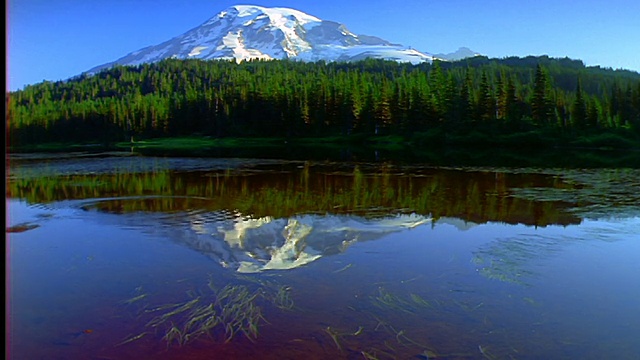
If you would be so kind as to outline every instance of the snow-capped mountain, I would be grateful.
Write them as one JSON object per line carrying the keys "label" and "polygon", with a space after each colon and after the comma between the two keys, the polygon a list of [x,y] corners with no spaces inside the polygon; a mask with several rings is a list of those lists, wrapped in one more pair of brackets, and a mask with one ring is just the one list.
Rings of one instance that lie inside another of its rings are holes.
{"label": "snow-capped mountain", "polygon": [[378,37],[354,34],[343,25],[332,21],[325,21],[297,10],[286,8],[269,8],[257,6],[239,5],[226,9],[196,28],[163,43],[133,52],[113,62],[93,68],[88,72],[94,72],[116,65],[135,65],[154,62],[169,58],[227,59],[239,61],[251,59],[295,59],[305,61],[355,61],[369,57],[415,63],[434,60],[432,56],[414,49],[391,43]]}

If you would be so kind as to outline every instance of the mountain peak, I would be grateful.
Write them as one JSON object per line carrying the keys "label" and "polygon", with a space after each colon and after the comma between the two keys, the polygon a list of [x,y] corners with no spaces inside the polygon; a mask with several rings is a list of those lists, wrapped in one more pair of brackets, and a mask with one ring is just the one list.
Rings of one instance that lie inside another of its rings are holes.
{"label": "mountain peak", "polygon": [[168,58],[187,59],[191,58],[208,59],[221,59],[241,61],[253,59],[295,59],[303,61],[352,61],[368,58],[376,58],[415,63],[432,61],[433,57],[410,48],[388,42],[375,36],[357,35],[348,30],[346,26],[336,22],[323,20],[295,9],[278,7],[270,8],[252,5],[234,5],[217,14],[201,25],[163,43],[133,52],[111,63],[99,66],[88,71],[92,73],[114,65],[136,65],[155,62]]}
{"label": "mountain peak", "polygon": [[233,12],[233,10],[237,11],[236,17],[256,17],[262,15],[266,15],[273,19],[286,18],[293,20],[294,19],[302,24],[313,22],[322,22],[319,18],[315,17],[294,9],[277,7],[278,8],[270,8],[253,5],[235,5],[224,11],[218,15],[220,17],[221,14]]}

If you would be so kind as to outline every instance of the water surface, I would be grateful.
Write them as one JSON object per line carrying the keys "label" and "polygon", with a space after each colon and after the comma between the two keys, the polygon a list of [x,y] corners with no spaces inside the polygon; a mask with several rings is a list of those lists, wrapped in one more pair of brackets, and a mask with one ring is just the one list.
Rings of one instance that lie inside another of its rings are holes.
{"label": "water surface", "polygon": [[640,312],[636,303],[640,295],[640,169],[451,168],[414,164],[134,157],[61,158],[9,162],[7,190],[7,255],[9,353],[13,359],[255,358],[276,359],[316,358],[369,359],[600,359],[604,358],[635,359],[640,355]]}

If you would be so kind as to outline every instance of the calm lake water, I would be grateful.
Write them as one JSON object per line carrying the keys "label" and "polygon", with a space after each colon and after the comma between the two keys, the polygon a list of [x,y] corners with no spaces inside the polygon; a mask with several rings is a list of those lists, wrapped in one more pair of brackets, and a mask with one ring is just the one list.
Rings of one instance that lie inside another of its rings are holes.
{"label": "calm lake water", "polygon": [[7,344],[10,359],[598,359],[640,359],[640,169],[449,168],[415,164],[141,157],[57,157],[49,159],[12,159],[7,170]]}

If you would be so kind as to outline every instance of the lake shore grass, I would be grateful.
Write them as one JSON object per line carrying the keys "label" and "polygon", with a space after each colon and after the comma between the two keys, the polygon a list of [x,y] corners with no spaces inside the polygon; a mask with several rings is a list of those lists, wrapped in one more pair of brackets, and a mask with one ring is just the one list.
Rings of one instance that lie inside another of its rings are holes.
{"label": "lake shore grass", "polygon": [[9,138],[6,149],[10,152],[57,152],[75,150],[108,149],[112,150],[129,149],[196,150],[204,148],[264,148],[290,145],[322,148],[327,147],[362,146],[392,150],[400,150],[404,148],[427,150],[450,147],[460,147],[484,150],[493,148],[518,149],[525,147],[540,148],[611,150],[616,149],[640,150],[640,136],[628,131],[611,131],[601,132],[594,129],[588,132],[576,133],[545,129],[516,130],[476,128],[449,130],[443,127],[435,127],[427,131],[409,132],[403,134],[377,135],[361,133],[305,137],[219,137],[198,135],[169,137],[133,138],[129,141],[113,142],[108,143],[91,140],[75,143],[63,142],[12,144]]}
{"label": "lake shore grass", "polygon": [[640,140],[613,133],[564,136],[535,131],[497,135],[490,137],[480,132],[470,131],[466,133],[447,134],[441,128],[432,131],[415,133],[408,136],[394,135],[368,136],[361,134],[325,136],[301,138],[270,138],[248,137],[218,138],[207,136],[198,136],[143,138],[109,144],[92,142],[82,143],[46,143],[23,146],[7,147],[7,154],[52,153],[99,153],[118,152],[141,155],[215,157],[259,157],[282,158],[301,157],[333,159],[344,159],[348,157],[364,160],[385,160],[420,159],[443,165],[449,162],[464,165],[491,165],[524,166],[552,166],[556,163],[565,166],[569,163],[579,166],[616,167],[625,166],[640,167]]}
{"label": "lake shore grass", "polygon": [[442,130],[438,129],[430,132],[420,132],[407,135],[381,135],[369,136],[361,134],[294,138],[277,138],[241,137],[228,138],[196,137],[159,138],[137,141],[133,143],[125,142],[116,144],[117,147],[126,148],[133,146],[137,148],[178,149],[219,148],[247,148],[256,147],[265,148],[291,145],[304,147],[335,148],[350,146],[358,146],[388,150],[400,150],[408,148],[427,150],[450,147],[483,150],[496,148],[509,149],[521,149],[525,147],[536,148],[557,149],[561,152],[565,149],[606,150],[640,150],[640,139],[633,138],[619,134],[611,133],[580,135],[561,135],[540,131],[533,131],[513,133],[500,133],[490,136],[486,133],[475,131],[464,133],[445,134]]}

